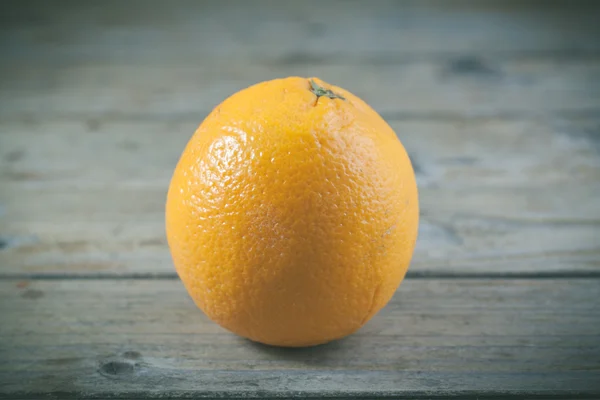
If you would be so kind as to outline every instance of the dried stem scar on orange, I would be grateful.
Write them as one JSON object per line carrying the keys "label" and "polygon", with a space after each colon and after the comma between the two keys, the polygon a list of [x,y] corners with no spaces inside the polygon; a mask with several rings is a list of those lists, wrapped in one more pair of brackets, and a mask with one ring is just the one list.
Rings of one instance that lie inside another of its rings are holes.
{"label": "dried stem scar on orange", "polygon": [[409,265],[416,241],[419,215],[417,187],[411,163],[403,146],[389,125],[367,104],[349,92],[314,78],[289,77],[260,83],[238,92],[216,107],[201,124],[187,145],[175,169],[168,192],[166,208],[166,233],[175,267],[191,297],[209,318],[232,332],[255,341],[278,346],[310,346],[341,338],[358,330],[388,302],[404,277]]}

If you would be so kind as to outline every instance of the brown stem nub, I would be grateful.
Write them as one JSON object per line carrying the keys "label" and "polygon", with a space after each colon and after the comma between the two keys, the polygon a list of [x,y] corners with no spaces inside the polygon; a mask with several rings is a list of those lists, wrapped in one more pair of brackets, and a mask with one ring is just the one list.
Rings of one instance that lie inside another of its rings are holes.
{"label": "brown stem nub", "polygon": [[330,90],[320,86],[313,80],[312,79],[309,81],[311,86],[311,90],[317,97],[317,102],[320,97],[324,96],[329,98],[332,99],[339,98],[337,99],[345,100],[346,99],[342,96],[333,92]]}

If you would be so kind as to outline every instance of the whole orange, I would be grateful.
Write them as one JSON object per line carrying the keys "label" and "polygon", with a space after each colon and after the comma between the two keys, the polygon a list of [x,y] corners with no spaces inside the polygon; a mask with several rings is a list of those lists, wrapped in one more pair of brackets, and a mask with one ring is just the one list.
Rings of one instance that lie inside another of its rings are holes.
{"label": "whole orange", "polygon": [[367,104],[349,92],[314,78],[289,77],[260,83],[232,95],[213,110],[198,128],[183,152],[170,183],[166,207],[166,232],[175,267],[190,295],[209,318],[232,332],[255,341],[278,346],[310,346],[341,338],[359,329],[388,302],[405,276],[416,243],[419,213],[417,187],[411,163],[403,146],[389,125]]}

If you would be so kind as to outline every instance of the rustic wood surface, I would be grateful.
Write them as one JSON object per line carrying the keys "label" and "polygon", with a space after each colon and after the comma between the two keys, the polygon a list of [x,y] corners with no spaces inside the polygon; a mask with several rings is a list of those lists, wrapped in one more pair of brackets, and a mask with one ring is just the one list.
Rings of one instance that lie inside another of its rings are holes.
{"label": "rustic wood surface", "polygon": [[[600,155],[584,132],[588,127],[584,121],[574,121],[565,125],[544,121],[515,121],[495,120],[455,123],[431,121],[391,122],[410,152],[416,165],[422,212],[420,235],[410,274],[462,273],[505,274],[540,272],[599,274],[600,256]],[[187,122],[105,122],[91,129],[87,121],[53,121],[49,122],[0,122],[0,152],[4,190],[0,194],[7,247],[0,254],[0,276],[115,274],[174,274],[164,235],[164,202],[170,176],[178,157],[195,126]]]}
{"label": "rustic wood surface", "polygon": [[0,284],[0,309],[3,315],[0,375],[0,393],[35,397],[41,394],[57,391],[63,396],[75,398],[89,394],[112,396],[123,392],[165,397],[208,396],[229,393],[253,397],[328,393],[340,397],[362,395],[424,396],[437,392],[441,394],[486,392],[498,395],[510,395],[528,391],[541,395],[574,395],[600,391],[600,345],[600,309],[588,300],[600,297],[600,282],[596,280],[413,280],[405,281],[391,303],[357,334],[331,344],[308,349],[283,349],[254,344],[224,331],[198,312],[178,281],[130,280],[107,281],[69,280],[47,281],[5,281]]}
{"label": "rustic wood surface", "polygon": [[[166,2],[131,0],[126,2],[0,1],[0,361],[0,398],[287,397],[507,397],[600,397],[600,23],[600,1],[421,1],[180,1]],[[357,334],[336,343],[311,349],[287,350],[256,345],[220,330],[195,308],[176,279],[164,236],[164,204],[169,178],[186,141],[210,109],[233,92],[259,81],[288,75],[315,76],[344,87],[364,98],[392,125],[409,152],[417,174],[422,212],[418,244],[409,274],[391,304]]]}
{"label": "rustic wood surface", "polygon": [[363,98],[387,119],[446,119],[472,117],[494,117],[519,118],[547,116],[553,119],[559,117],[598,116],[595,112],[600,105],[600,83],[594,80],[600,73],[600,59],[548,60],[529,60],[513,59],[494,61],[472,56],[465,56],[443,61],[417,61],[404,63],[351,65],[324,64],[312,65],[247,64],[217,60],[209,60],[187,65],[157,65],[151,62],[132,65],[83,63],[75,63],[65,66],[8,63],[0,72],[15,79],[6,83],[0,98],[4,105],[0,113],[3,119],[38,119],[90,118],[140,120],[146,121],[159,119],[198,122],[220,101],[243,87],[275,77],[294,76],[316,76],[344,87]]}

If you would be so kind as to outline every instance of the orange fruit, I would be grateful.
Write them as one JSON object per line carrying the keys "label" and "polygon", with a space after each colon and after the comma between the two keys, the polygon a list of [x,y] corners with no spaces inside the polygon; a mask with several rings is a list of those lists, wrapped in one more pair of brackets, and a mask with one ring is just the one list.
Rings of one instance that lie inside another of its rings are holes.
{"label": "orange fruit", "polygon": [[194,301],[209,318],[232,332],[255,341],[278,346],[309,346],[323,343],[349,335],[361,327],[390,300],[407,271],[416,241],[419,215],[417,187],[411,163],[403,146],[389,125],[368,105],[350,92],[317,79],[290,77],[260,83],[240,91],[217,106],[200,125],[184,150],[172,177],[166,202],[166,232],[173,261],[179,276]]}

